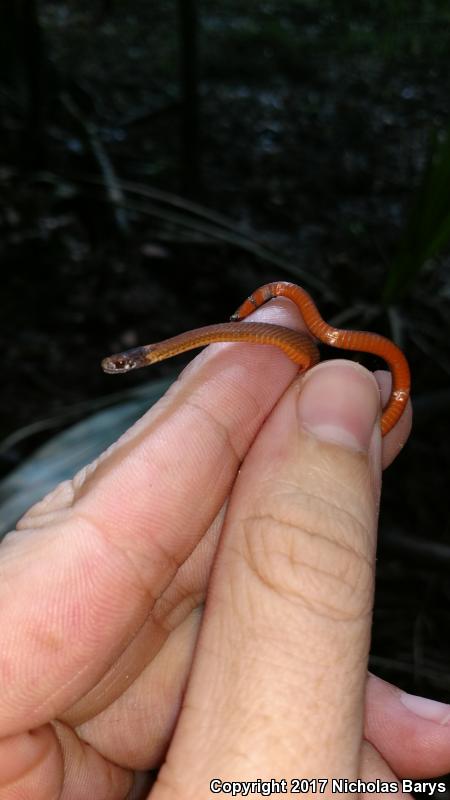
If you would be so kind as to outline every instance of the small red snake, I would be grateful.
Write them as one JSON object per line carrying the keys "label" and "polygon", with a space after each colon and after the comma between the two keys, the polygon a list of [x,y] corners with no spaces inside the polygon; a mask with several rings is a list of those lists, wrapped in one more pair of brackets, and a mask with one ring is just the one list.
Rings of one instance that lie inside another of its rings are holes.
{"label": "small red snake", "polygon": [[153,344],[142,346],[105,358],[102,362],[102,369],[109,374],[121,373],[166,359],[188,350],[198,348],[214,342],[237,341],[277,346],[304,371],[319,363],[319,354],[316,344],[308,334],[277,325],[257,322],[240,323],[242,319],[269,300],[279,296],[287,297],[296,304],[311,336],[323,343],[335,347],[354,351],[367,352],[381,357],[387,364],[391,372],[392,380],[391,394],[381,416],[381,430],[383,437],[391,430],[404,412],[410,394],[410,373],[407,360],[399,348],[387,338],[375,333],[334,328],[322,319],[313,300],[303,288],[288,282],[273,282],[260,287],[246,299],[227,323],[221,323],[192,330]]}

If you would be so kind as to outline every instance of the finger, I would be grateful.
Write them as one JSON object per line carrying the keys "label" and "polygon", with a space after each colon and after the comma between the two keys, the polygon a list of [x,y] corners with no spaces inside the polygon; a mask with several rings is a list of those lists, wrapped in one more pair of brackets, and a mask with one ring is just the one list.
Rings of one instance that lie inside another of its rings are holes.
{"label": "finger", "polygon": [[[225,505],[191,555],[177,572],[175,578],[157,601],[150,617],[140,630],[128,649],[90,692],[61,716],[64,721],[77,728],[77,734],[105,757],[133,769],[145,769],[157,767],[171,737],[189,672],[200,620],[203,602],[225,510]],[[168,637],[161,649],[150,658],[152,651],[150,643],[161,628],[168,632]],[[130,686],[128,677],[131,670],[129,662],[134,660],[142,665],[138,675]],[[143,651],[148,655],[145,664],[138,656]],[[152,726],[147,725],[149,716],[152,720]],[[105,706],[105,695],[109,702]]]}
{"label": "finger", "polygon": [[105,761],[92,748],[76,739],[72,731],[60,725],[56,726],[47,725],[37,729],[0,740],[0,797],[5,798],[32,798],[36,800],[45,800],[63,797],[84,799],[88,800],[94,796],[97,800],[123,800],[132,785],[132,777],[131,773]]}
{"label": "finger", "polygon": [[385,800],[386,796],[395,797],[399,800],[411,800],[412,796],[410,793],[403,790],[402,782],[378,752],[368,741],[363,742],[361,757],[361,779],[364,783],[366,790],[362,790],[357,794],[366,800]]}
{"label": "finger", "polygon": [[[196,635],[197,625],[188,628],[190,635],[184,636],[185,625],[203,604],[210,571],[222,526],[225,509],[224,505],[213,523],[197,545],[193,552],[180,567],[167,587],[156,600],[147,619],[137,632],[130,643],[94,687],[59,717],[67,723],[78,728],[82,725],[83,738],[95,745],[108,758],[111,751],[110,743],[116,739],[108,724],[102,731],[100,721],[107,723],[109,716],[118,713],[116,700],[120,701],[124,693],[128,704],[127,721],[131,730],[139,731],[143,722],[142,707],[136,701],[135,693],[140,691],[142,677],[146,681],[151,674],[157,691],[146,690],[146,703],[149,713],[156,716],[161,724],[152,727],[152,737],[138,737],[131,765],[142,760],[153,762],[152,753],[166,746],[178,705],[164,705],[164,696],[157,690],[161,683],[173,687],[172,699],[178,698],[183,690]],[[172,643],[177,634],[180,649],[179,658],[171,658],[168,663],[165,656],[166,649],[172,650]],[[90,737],[91,719],[95,730],[95,738]],[[162,743],[159,739],[164,731],[165,724],[166,738]],[[123,755],[120,751],[115,754],[123,762]]]}
{"label": "finger", "polygon": [[77,728],[77,733],[82,740],[88,743],[106,758],[134,770],[156,769],[160,764],[169,742],[180,710],[183,693],[192,661],[193,651],[201,619],[201,609],[196,609],[170,635],[165,646],[125,692],[100,713]]}
{"label": "finger", "polygon": [[[230,344],[213,346],[202,354],[162,400],[97,462],[32,509],[19,524],[19,531],[6,538],[0,550],[0,628],[2,632],[2,664],[5,675],[14,675],[0,699],[0,736],[21,731],[24,719],[32,718],[36,726],[61,715],[106,675],[144,627],[154,604],[172,581],[180,565],[189,557],[224,503],[242,459],[267,414],[295,374],[296,368],[277,348]],[[149,648],[139,647],[130,660],[122,662],[120,675],[110,683],[110,692],[122,691],[166,640],[169,631],[161,626],[153,630]],[[301,324],[298,312],[290,303],[278,303],[260,310],[257,317],[294,327]],[[107,690],[101,695],[105,707],[112,699]],[[266,380],[275,370],[277,381]]]}
{"label": "finger", "polygon": [[188,798],[208,797],[207,776],[222,775],[228,779],[302,775],[358,777],[362,727],[363,704],[370,633],[380,458],[379,393],[373,375],[351,362],[331,362],[315,368],[286,392],[250,450],[234,489],[208,595],[204,621],[182,712],[154,798],[176,797],[185,763],[192,765]]}
{"label": "finger", "polygon": [[367,686],[367,712],[365,726],[365,736],[386,760],[396,774],[402,777],[433,777],[442,775],[450,771],[450,705],[408,694],[375,676],[369,675]]}

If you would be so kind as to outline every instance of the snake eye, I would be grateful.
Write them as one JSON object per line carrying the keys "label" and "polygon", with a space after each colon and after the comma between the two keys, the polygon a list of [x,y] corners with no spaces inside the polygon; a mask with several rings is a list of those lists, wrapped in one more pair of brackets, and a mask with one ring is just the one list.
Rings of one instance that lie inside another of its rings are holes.
{"label": "snake eye", "polygon": [[144,347],[138,347],[116,354],[112,355],[104,359],[101,363],[103,371],[109,374],[115,374],[124,373],[147,365],[147,360],[146,355],[148,348]]}
{"label": "snake eye", "polygon": [[135,362],[132,359],[126,358],[121,354],[115,356],[111,356],[104,359],[101,364],[102,368],[104,372],[109,374],[118,373],[124,373],[132,369],[136,366]]}

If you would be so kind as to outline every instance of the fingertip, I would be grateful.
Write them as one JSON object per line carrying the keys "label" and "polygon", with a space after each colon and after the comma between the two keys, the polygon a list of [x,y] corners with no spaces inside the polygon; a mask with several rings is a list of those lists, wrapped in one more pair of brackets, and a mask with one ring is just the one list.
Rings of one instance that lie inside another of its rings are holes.
{"label": "fingertip", "polygon": [[298,409],[301,426],[319,439],[348,447],[352,449],[367,451],[371,442],[373,432],[379,416],[379,394],[374,380],[370,373],[355,362],[344,360],[334,360],[321,363],[308,372],[303,379],[299,400]]}
{"label": "fingertip", "polygon": [[[411,432],[413,414],[411,400],[409,399],[404,412],[392,430],[387,435],[383,437],[382,446],[382,467],[384,471],[395,459],[399,454],[406,443]],[[383,408],[387,403],[390,395],[392,383],[391,372],[384,370],[380,370],[373,373],[380,390]]]}
{"label": "fingertip", "polygon": [[365,731],[365,736],[389,763],[394,772],[400,776],[417,777],[431,777],[444,774],[450,770],[450,705],[409,694],[376,676],[369,674],[367,685],[367,697]]}

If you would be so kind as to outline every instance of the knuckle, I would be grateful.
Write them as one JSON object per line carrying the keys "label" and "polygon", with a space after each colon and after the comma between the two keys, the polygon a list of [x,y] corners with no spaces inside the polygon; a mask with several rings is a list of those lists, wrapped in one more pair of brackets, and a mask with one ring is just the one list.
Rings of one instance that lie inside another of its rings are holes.
{"label": "knuckle", "polygon": [[373,563],[366,551],[369,534],[367,526],[348,510],[332,504],[320,497],[300,492],[297,488],[289,491],[285,490],[260,499],[256,504],[253,514],[243,521],[244,542],[243,551],[248,567],[268,589],[285,596],[292,602],[307,608],[314,614],[334,620],[354,620],[370,614],[372,605]]}

